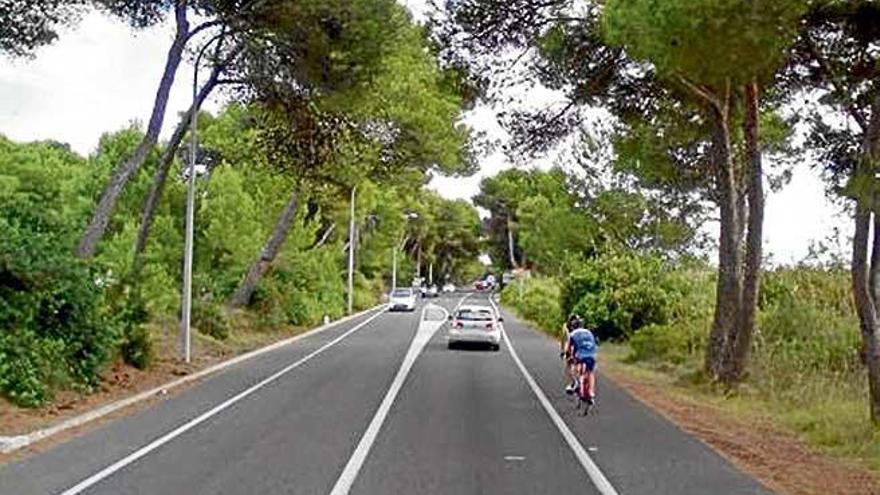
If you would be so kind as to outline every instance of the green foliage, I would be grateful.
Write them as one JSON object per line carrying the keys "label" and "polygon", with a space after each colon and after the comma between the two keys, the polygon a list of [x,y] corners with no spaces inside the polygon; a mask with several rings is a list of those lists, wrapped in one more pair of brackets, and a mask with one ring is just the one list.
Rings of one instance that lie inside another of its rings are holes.
{"label": "green foliage", "polygon": [[520,316],[534,323],[542,330],[552,335],[558,335],[562,324],[565,320],[560,304],[560,298],[561,288],[559,282],[552,278],[535,277],[531,278],[520,279],[506,287],[501,295],[502,303],[514,308]]}
{"label": "green foliage", "polygon": [[266,233],[261,224],[263,215],[255,200],[245,189],[245,178],[242,173],[225,164],[213,171],[209,182],[199,204],[200,233],[196,258],[199,264],[197,268],[200,273],[208,276],[202,278],[201,290],[213,293],[222,298],[232,292],[255,255],[255,248],[264,242]]}
{"label": "green foliage", "polygon": [[597,336],[603,339],[612,339],[630,336],[647,325],[665,323],[669,320],[671,301],[678,289],[668,275],[668,269],[659,258],[614,253],[591,258],[580,265],[567,279],[563,289],[561,302],[564,313],[578,313],[588,326],[596,330]]}
{"label": "green foliage", "polygon": [[192,324],[199,332],[212,337],[218,340],[224,340],[229,337],[230,329],[230,323],[222,305],[210,301],[202,300],[197,300],[193,303],[191,318]]}
{"label": "green foliage", "polygon": [[640,329],[628,341],[632,350],[631,359],[638,361],[665,362],[681,365],[692,361],[704,351],[706,338],[712,322],[715,294],[715,283],[714,274],[706,268],[697,268],[691,269],[678,269],[667,274],[669,286],[675,289],[669,301],[668,318],[665,323],[652,323]]}
{"label": "green foliage", "polygon": [[0,325],[4,335],[0,352],[0,368],[5,369],[0,390],[12,400],[23,405],[34,406],[50,398],[53,387],[69,384],[88,388],[96,384],[100,370],[113,354],[118,337],[117,327],[106,313],[104,295],[100,285],[103,279],[93,268],[72,257],[73,229],[77,224],[77,181],[83,179],[82,162],[63,147],[50,143],[16,145],[0,139],[0,233],[0,314]]}
{"label": "green foliage", "polygon": [[[801,383],[813,375],[826,373],[847,378],[860,374],[863,368],[860,359],[861,342],[854,307],[849,293],[850,283],[849,274],[842,270],[829,270],[805,267],[794,269],[779,269],[765,274],[760,304],[759,333],[756,339],[756,352],[753,360],[757,368],[755,378],[760,381],[769,380],[792,384]],[[766,386],[778,386],[769,382]]]}
{"label": "green foliage", "polygon": [[155,354],[154,344],[150,333],[146,326],[149,316],[145,302],[137,290],[133,290],[126,284],[122,284],[119,289],[124,293],[116,299],[122,303],[120,308],[115,310],[116,320],[122,328],[122,334],[119,344],[119,351],[124,362],[142,370],[147,369],[153,361]]}
{"label": "green foliage", "polygon": [[27,407],[37,407],[51,398],[53,388],[69,383],[69,379],[58,368],[57,364],[64,361],[62,342],[56,339],[42,338],[32,331],[27,329],[0,332],[0,390],[12,403]]}
{"label": "green foliage", "polygon": [[735,84],[743,84],[754,76],[770,76],[781,61],[786,48],[794,39],[798,20],[805,9],[806,2],[795,0],[670,0],[659,3],[654,0],[611,0],[606,4],[603,14],[605,34],[611,43],[625,46],[635,57],[651,61],[663,72],[680,74],[704,84],[721,86],[728,78]]}
{"label": "green foliage", "polygon": [[[229,322],[217,301],[226,301],[263,247],[294,187],[302,189],[301,205],[282,248],[258,288],[251,310],[263,326],[311,325],[346,313],[344,244],[347,239],[348,193],[355,183],[359,189],[356,223],[358,228],[354,305],[359,310],[377,304],[389,278],[392,248],[399,250],[402,272],[411,270],[415,257],[434,263],[439,277],[472,273],[481,248],[478,212],[467,203],[444,200],[424,188],[430,171],[457,174],[473,172],[467,130],[457,122],[463,98],[428,46],[422,28],[413,25],[405,9],[392,0],[320,1],[262,3],[244,42],[242,58],[260,64],[238,64],[232,71],[249,82],[252,105],[231,104],[217,115],[200,115],[200,155],[211,170],[197,181],[192,325],[201,332],[223,340],[230,334]],[[138,274],[132,274],[132,248],[140,221],[140,210],[158,164],[160,148],[151,149],[140,171],[126,184],[96,256],[87,262],[72,257],[78,238],[114,169],[132,155],[144,135],[137,124],[103,135],[94,153],[84,160],[64,145],[50,142],[19,145],[0,136],[0,394],[21,405],[40,405],[61,387],[92,388],[104,366],[114,357],[139,368],[147,368],[157,352],[147,323],[177,318],[179,311],[185,189],[180,177],[181,163],[172,163]],[[158,20],[168,10],[168,2],[112,1],[101,4],[139,26]],[[234,2],[199,3],[200,14],[208,18],[228,16]],[[271,121],[265,115],[289,106],[297,111]],[[419,222],[402,220],[409,211],[419,211]],[[271,149],[264,143],[278,138]]]}

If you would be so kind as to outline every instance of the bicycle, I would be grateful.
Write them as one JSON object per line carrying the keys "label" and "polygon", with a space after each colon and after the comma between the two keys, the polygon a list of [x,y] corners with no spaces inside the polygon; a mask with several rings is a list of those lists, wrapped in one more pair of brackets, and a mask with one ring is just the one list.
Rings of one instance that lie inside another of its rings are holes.
{"label": "bicycle", "polygon": [[596,403],[590,386],[591,380],[591,375],[596,371],[590,371],[584,364],[578,364],[578,382],[574,396],[575,404],[575,410],[580,410],[583,405],[582,413],[583,417],[589,415],[595,408]]}

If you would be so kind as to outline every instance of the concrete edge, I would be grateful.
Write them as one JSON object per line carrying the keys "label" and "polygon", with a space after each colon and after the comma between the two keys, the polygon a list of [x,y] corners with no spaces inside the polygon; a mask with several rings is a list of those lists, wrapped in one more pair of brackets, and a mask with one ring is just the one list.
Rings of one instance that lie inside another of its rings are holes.
{"label": "concrete edge", "polygon": [[0,436],[0,454],[7,454],[23,448],[64,431],[83,425],[117,411],[156,396],[166,395],[169,390],[202,378],[250,359],[293,343],[306,337],[315,335],[377,310],[384,309],[387,305],[381,304],[368,309],[340,319],[257,349],[253,350],[151,389],[117,401],[109,403],[92,410],[67,419],[49,427],[36,430],[26,434],[11,436]]}

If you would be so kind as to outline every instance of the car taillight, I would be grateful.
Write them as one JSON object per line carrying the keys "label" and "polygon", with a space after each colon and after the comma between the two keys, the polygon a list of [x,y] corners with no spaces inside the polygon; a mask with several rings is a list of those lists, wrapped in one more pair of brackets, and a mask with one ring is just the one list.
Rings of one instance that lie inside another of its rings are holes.
{"label": "car taillight", "polygon": [[455,328],[463,328],[463,324],[459,321],[455,321],[452,323],[452,327]]}
{"label": "car taillight", "polygon": [[486,328],[490,330],[494,328],[494,324],[492,323],[488,323],[487,325],[486,323]]}

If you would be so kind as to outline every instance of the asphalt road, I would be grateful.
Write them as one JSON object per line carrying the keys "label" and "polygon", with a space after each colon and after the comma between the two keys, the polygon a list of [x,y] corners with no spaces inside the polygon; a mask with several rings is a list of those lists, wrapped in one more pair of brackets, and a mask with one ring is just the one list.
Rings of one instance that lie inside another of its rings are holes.
{"label": "asphalt road", "polygon": [[[607,380],[599,380],[600,405],[597,416],[579,417],[563,393],[557,345],[504,312],[507,339],[499,352],[476,348],[448,350],[440,323],[421,323],[422,306],[414,313],[372,313],[228,369],[167,400],[101,426],[46,451],[0,467],[0,495],[59,494],[336,494],[522,494],[563,493],[657,495],[766,494],[771,492],[736,469],[709,448],[635,401]],[[460,295],[439,298],[431,303],[450,309],[462,299]],[[486,301],[486,295],[472,295],[468,302]]]}

